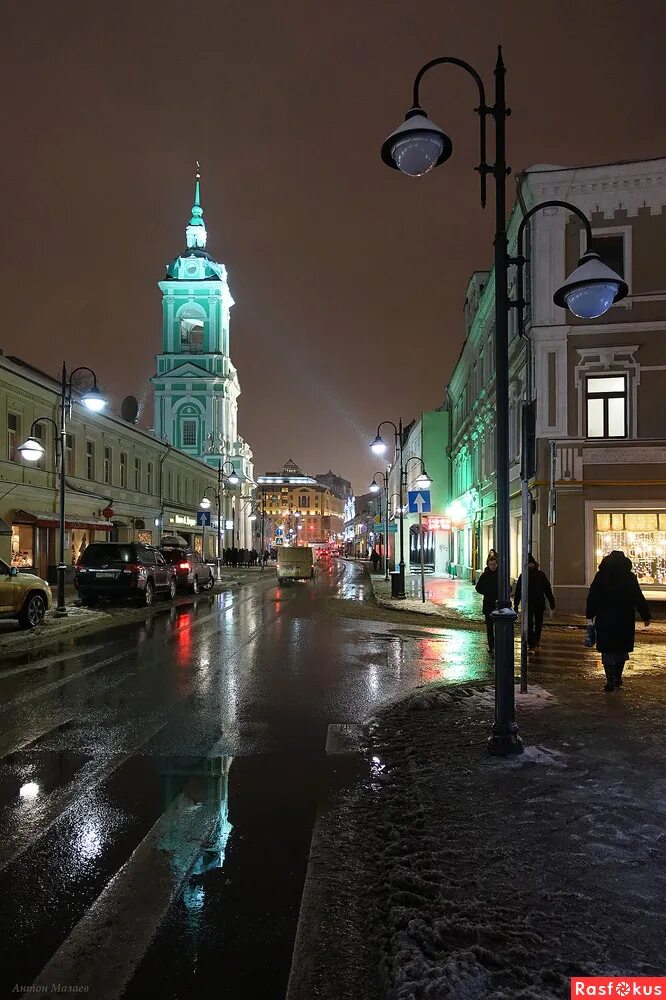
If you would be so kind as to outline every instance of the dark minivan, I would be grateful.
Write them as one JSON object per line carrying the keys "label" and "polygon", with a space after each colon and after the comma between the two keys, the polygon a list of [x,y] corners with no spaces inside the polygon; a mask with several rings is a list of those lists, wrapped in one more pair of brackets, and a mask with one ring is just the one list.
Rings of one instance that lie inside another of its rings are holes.
{"label": "dark minivan", "polygon": [[214,585],[214,578],[212,569],[201,557],[197,552],[191,549],[163,546],[160,550],[165,559],[176,573],[177,584],[179,588],[188,590],[196,595],[200,590],[208,590]]}
{"label": "dark minivan", "polygon": [[136,599],[146,606],[152,606],[156,593],[172,599],[176,593],[176,578],[173,568],[168,564],[159,550],[153,546],[137,543],[92,542],[82,553],[76,565],[75,586],[84,605],[93,605],[99,598]]}

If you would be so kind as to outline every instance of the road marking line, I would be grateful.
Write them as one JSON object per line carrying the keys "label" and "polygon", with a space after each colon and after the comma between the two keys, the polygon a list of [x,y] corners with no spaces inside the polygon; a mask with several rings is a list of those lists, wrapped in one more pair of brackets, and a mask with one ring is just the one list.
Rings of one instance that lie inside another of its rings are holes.
{"label": "road marking line", "polygon": [[33,983],[32,992],[46,992],[53,983],[74,983],[96,1000],[117,1000],[134,973],[202,850],[219,817],[219,811],[206,803],[193,801],[184,790],[161,816],[82,918]]}

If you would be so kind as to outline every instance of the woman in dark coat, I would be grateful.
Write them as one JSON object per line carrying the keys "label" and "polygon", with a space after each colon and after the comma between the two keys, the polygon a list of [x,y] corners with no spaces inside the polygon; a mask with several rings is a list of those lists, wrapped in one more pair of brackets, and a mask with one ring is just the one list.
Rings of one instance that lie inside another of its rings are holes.
{"label": "woman in dark coat", "polygon": [[494,626],[491,616],[496,607],[498,591],[498,560],[492,549],[487,560],[487,564],[476,585],[476,591],[484,596],[482,609],[486,622],[489,654],[494,655]]}
{"label": "woman in dark coat", "polygon": [[632,562],[620,551],[615,550],[602,559],[597,573],[590,587],[587,600],[586,615],[588,621],[594,620],[596,631],[596,648],[601,654],[606,677],[605,691],[611,691],[622,685],[622,673],[629,654],[634,649],[635,627],[635,610],[639,613],[646,628],[652,619],[649,607],[635,575],[632,571]]}

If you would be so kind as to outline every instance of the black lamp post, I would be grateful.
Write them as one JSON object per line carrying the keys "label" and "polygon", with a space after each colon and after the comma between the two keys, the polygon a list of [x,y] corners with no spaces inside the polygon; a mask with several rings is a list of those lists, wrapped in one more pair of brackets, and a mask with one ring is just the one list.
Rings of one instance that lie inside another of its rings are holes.
{"label": "black lamp post", "polygon": [[387,420],[383,421],[378,425],[376,437],[370,446],[373,452],[379,456],[383,455],[386,449],[386,444],[381,437],[380,430],[386,424],[393,427],[395,436],[395,451],[399,458],[399,550],[400,556],[399,563],[398,598],[405,599],[405,571],[404,546],[403,484],[404,475],[403,458],[403,435],[402,420],[400,419],[397,426],[393,421]]}
{"label": "black lamp post", "polygon": [[[219,582],[221,578],[222,530],[221,514],[222,512],[222,498],[224,485],[223,480],[224,475],[228,484],[235,485],[240,481],[231,462],[222,463],[222,461],[218,459],[217,478],[217,488],[214,494],[214,498],[217,506],[217,550],[216,571],[217,581]],[[207,487],[200,502],[200,507],[205,510],[210,508],[210,500],[208,497],[208,491],[214,489],[213,487]]]}
{"label": "black lamp post", "polygon": [[[510,602],[509,571],[510,518],[509,475],[508,311],[510,307],[508,293],[508,266],[515,261],[509,258],[506,225],[506,123],[510,110],[506,105],[505,86],[506,73],[500,45],[495,68],[495,104],[487,106],[483,79],[469,63],[454,57],[439,57],[425,64],[414,78],[412,105],[403,122],[383,143],[380,154],[386,164],[411,176],[421,176],[450,157],[453,149],[451,139],[427,117],[419,102],[419,86],[424,75],[436,65],[451,64],[461,68],[474,79],[480,103],[475,110],[480,119],[480,161],[476,169],[480,173],[481,206],[486,207],[486,176],[491,173],[496,183],[494,252],[496,411],[497,436],[496,449],[497,531],[496,546],[499,556],[497,605],[493,617],[496,637],[495,682],[495,716],[489,751],[496,754],[521,753],[523,748],[515,720],[513,627],[516,617]],[[587,255],[553,298],[556,303],[585,316],[602,315],[613,303],[627,295],[627,285],[594,255]],[[495,162],[488,164],[486,154],[486,121],[489,115],[495,120]]]}
{"label": "black lamp post", "polygon": [[81,394],[81,401],[86,408],[93,412],[100,412],[106,405],[106,400],[98,388],[96,375],[92,369],[81,365],[68,374],[64,363],[61,372],[60,403],[60,426],[51,418],[38,418],[32,423],[30,436],[18,449],[23,458],[29,461],[39,461],[43,456],[45,451],[41,443],[34,435],[34,429],[40,422],[50,422],[55,429],[55,441],[56,459],[59,472],[59,563],[57,569],[57,604],[55,614],[58,618],[67,616],[65,597],[65,503],[66,481],[66,419],[71,418],[73,383],[73,377],[80,372],[88,372],[93,378],[93,386]]}
{"label": "black lamp post", "polygon": [[388,544],[388,525],[389,487],[389,474],[387,468],[383,472],[379,471],[374,474],[369,488],[372,493],[380,492],[381,487],[377,480],[377,476],[381,477],[383,483],[385,498],[385,517],[383,522],[382,519],[381,494],[379,500],[379,510],[380,522],[383,526],[384,546],[384,577],[385,581],[389,581]]}

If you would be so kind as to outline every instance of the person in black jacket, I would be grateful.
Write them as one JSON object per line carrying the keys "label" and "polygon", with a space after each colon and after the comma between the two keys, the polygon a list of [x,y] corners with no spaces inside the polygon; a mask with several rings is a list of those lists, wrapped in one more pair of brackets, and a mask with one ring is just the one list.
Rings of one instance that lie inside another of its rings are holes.
{"label": "person in black jacket", "polygon": [[605,691],[611,691],[622,686],[622,673],[629,654],[634,649],[635,629],[635,610],[639,613],[646,628],[652,619],[649,607],[635,575],[632,571],[632,562],[620,551],[614,550],[602,560],[588,593],[586,611],[588,621],[594,620],[596,631],[596,648],[601,654],[606,677]]}
{"label": "person in black jacket", "polygon": [[[556,607],[551,585],[546,574],[542,571],[533,555],[529,552],[528,559],[528,651],[538,653],[542,630],[544,613],[547,599],[552,610]],[[517,580],[514,605],[517,613],[520,605],[522,590],[522,573]]]}
{"label": "person in black jacket", "polygon": [[489,654],[494,655],[494,626],[491,616],[496,607],[498,592],[498,561],[493,549],[487,558],[487,564],[476,585],[476,591],[484,596],[482,609],[486,622]]}

